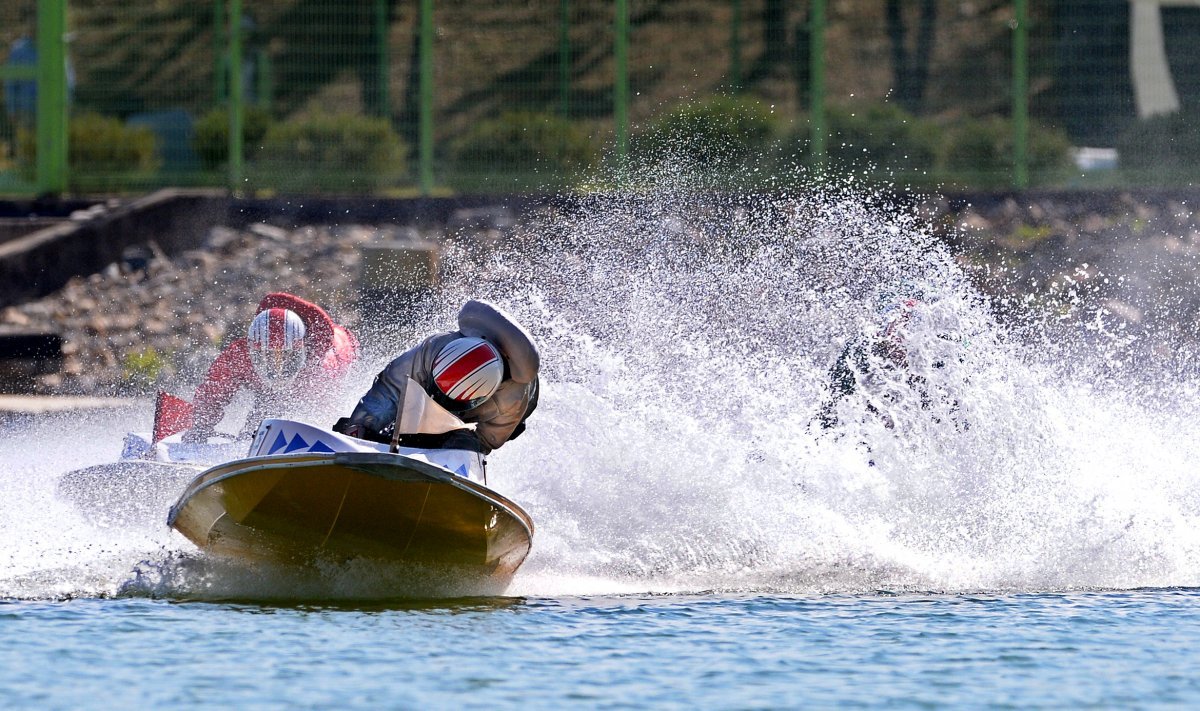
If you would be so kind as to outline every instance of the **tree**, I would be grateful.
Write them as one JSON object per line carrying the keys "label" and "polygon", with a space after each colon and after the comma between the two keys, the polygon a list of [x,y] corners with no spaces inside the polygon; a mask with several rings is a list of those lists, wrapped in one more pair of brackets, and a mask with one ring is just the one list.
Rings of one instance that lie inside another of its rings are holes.
{"label": "tree", "polygon": [[937,16],[937,0],[920,0],[920,9],[915,46],[910,52],[908,38],[909,34],[904,11],[905,0],[887,0],[886,11],[886,26],[891,45],[894,96],[899,104],[910,113],[917,114],[922,111],[929,72],[929,64],[933,49]]}
{"label": "tree", "polygon": [[764,59],[768,62],[777,62],[787,58],[787,30],[786,15],[787,5],[784,0],[765,0],[763,12],[763,27]]}

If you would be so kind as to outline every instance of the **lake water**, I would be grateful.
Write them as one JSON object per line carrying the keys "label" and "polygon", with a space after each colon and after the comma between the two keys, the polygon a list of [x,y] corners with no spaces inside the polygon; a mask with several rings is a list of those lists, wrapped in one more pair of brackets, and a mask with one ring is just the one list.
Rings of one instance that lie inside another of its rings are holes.
{"label": "lake water", "polygon": [[8,708],[204,707],[269,708],[703,707],[708,708],[870,707],[904,708],[1185,707],[1200,704],[1200,682],[1194,667],[1200,644],[1200,594],[1192,589],[1011,595],[878,595],[791,597],[728,594],[482,599],[355,606],[186,603],[147,599],[0,602],[0,695]]}
{"label": "lake water", "polygon": [[[542,348],[542,400],[526,434],[489,456],[489,485],[527,510],[537,526],[533,551],[508,589],[414,590],[405,575],[358,560],[311,571],[253,570],[209,558],[164,525],[165,505],[134,495],[80,505],[58,489],[65,472],[116,459],[125,431],[150,429],[149,402],[121,411],[65,414],[0,421],[0,706],[36,708],[122,707],[712,707],[1143,707],[1200,705],[1194,666],[1200,642],[1200,437],[1200,380],[1191,364],[1200,360],[1183,327],[1194,315],[1155,314],[1137,335],[1071,290],[995,311],[913,216],[881,214],[855,200],[772,204],[753,210],[638,195],[535,226],[557,248],[515,247],[501,258],[468,251],[444,255],[444,288],[404,331],[375,333],[342,403],[325,403],[313,422],[328,424],[348,410],[379,367],[420,335],[448,327],[466,297],[491,298],[527,324]],[[829,367],[849,339],[876,334],[893,312],[901,289],[922,304],[904,332],[905,369],[878,368],[833,409],[839,424],[826,430],[812,419],[829,391]]]}

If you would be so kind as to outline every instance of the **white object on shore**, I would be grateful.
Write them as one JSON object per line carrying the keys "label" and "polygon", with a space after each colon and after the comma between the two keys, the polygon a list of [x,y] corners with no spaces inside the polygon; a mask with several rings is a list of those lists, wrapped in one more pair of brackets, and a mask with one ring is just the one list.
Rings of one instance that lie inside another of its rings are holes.
{"label": "white object on shore", "polygon": [[1117,149],[1113,148],[1087,147],[1079,147],[1072,150],[1073,159],[1078,169],[1085,171],[1114,170],[1118,167],[1119,157]]}

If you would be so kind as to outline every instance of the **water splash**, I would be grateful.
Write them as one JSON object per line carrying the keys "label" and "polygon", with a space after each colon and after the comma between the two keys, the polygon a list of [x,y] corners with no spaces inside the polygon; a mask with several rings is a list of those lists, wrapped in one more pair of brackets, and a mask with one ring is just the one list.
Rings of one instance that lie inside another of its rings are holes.
{"label": "water splash", "polygon": [[4,437],[0,439],[0,461],[3,465],[0,481],[0,539],[5,542],[0,554],[0,597],[33,598],[54,598],[113,594],[138,559],[169,544],[169,531],[163,526],[112,527],[98,526],[68,500],[57,496],[57,484],[65,471],[113,461],[121,451],[122,435],[131,422],[150,422],[149,406],[115,410],[60,414],[39,418],[22,418],[2,423]]}
{"label": "water splash", "polygon": [[[543,350],[543,397],[527,434],[491,455],[490,484],[528,509],[537,524],[534,552],[508,592],[529,595],[713,590],[808,592],[879,590],[1025,590],[1200,585],[1200,485],[1192,473],[1196,384],[1183,373],[1168,387],[1112,367],[1124,340],[1080,337],[1034,311],[1000,310],[979,294],[916,208],[894,206],[854,189],[809,190],[755,197],[714,194],[666,180],[647,190],[568,200],[529,219],[500,253],[483,253],[463,241],[447,255],[445,286],[403,330],[379,341],[353,390],[364,388],[372,372],[422,334],[451,327],[457,306],[472,296],[496,301],[532,329]],[[57,471],[92,462],[61,453],[34,465],[8,439],[0,460],[8,463],[0,520],[5,540],[24,541],[0,561],[0,595],[140,594],[188,597],[266,597],[294,585],[311,597],[387,596],[401,580],[350,566],[301,584],[289,573],[242,573],[184,555],[188,544],[158,529],[98,533],[43,493]],[[874,368],[872,382],[834,404],[838,425],[827,430],[814,419],[831,397],[829,369],[847,342],[876,334],[900,287],[921,292],[921,316],[907,329],[907,369]],[[53,441],[51,424],[24,431],[27,441]],[[50,506],[32,522],[20,510]],[[107,422],[111,439],[126,425]]]}
{"label": "water splash", "polygon": [[[1115,376],[1110,362],[1124,341],[1080,337],[1045,349],[1026,311],[1020,333],[981,297],[913,208],[883,208],[857,195],[814,193],[747,199],[662,190],[634,196],[595,197],[568,214],[552,213],[527,228],[527,246],[483,262],[464,252],[439,311],[443,320],[456,301],[475,294],[494,299],[532,325],[545,350],[547,386],[529,434],[493,456],[494,482],[528,507],[539,524],[538,545],[514,589],[533,593],[549,581],[577,575],[584,590],[599,578],[652,589],[823,590],[918,589],[970,590],[1189,585],[1197,583],[1197,484],[1189,469],[1196,450],[1186,426],[1195,408],[1183,387],[1148,387],[1143,379]],[[907,334],[909,368],[839,402],[840,426],[826,432],[812,422],[828,393],[829,367],[847,341],[881,328],[878,300],[904,281],[923,291],[922,317]]]}

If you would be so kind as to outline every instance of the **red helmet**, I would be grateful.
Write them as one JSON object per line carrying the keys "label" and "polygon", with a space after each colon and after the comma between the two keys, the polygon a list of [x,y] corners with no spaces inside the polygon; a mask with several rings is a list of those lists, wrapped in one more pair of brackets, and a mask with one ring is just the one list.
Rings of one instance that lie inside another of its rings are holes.
{"label": "red helmet", "polygon": [[432,370],[435,383],[442,396],[439,401],[450,409],[457,411],[469,409],[487,400],[501,384],[504,374],[504,364],[498,349],[488,341],[474,337],[464,337],[448,342],[435,357]]}
{"label": "red helmet", "polygon": [[247,341],[250,358],[256,373],[263,382],[273,389],[278,389],[289,385],[305,363],[306,357],[304,340],[306,329],[302,319],[293,311],[281,308],[271,308],[258,313],[250,324]]}

